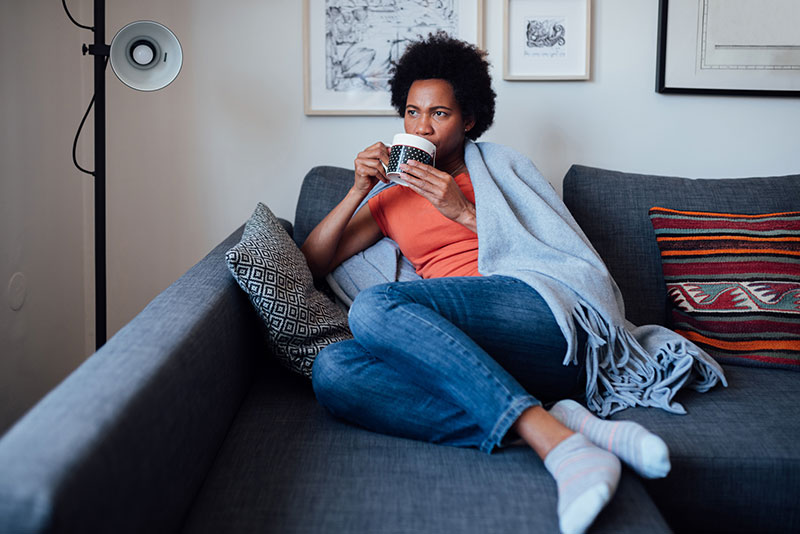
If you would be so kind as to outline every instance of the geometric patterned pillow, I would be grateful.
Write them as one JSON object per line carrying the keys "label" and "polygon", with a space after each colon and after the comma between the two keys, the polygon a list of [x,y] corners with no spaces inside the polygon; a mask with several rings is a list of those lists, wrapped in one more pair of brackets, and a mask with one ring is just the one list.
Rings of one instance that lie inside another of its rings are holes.
{"label": "geometric patterned pillow", "polygon": [[671,326],[676,331],[697,344],[722,363],[800,370],[800,212],[794,212],[751,215],[682,211],[653,207],[649,214],[661,253],[663,273],[671,306]]}
{"label": "geometric patterned pillow", "polygon": [[346,313],[323,293],[314,287],[313,278],[302,253],[272,212],[260,202],[246,225],[241,241],[226,253],[226,263],[237,282],[247,294],[267,328],[269,345],[272,352],[284,366],[295,372],[310,378],[313,361],[320,350],[329,344],[351,338]]}

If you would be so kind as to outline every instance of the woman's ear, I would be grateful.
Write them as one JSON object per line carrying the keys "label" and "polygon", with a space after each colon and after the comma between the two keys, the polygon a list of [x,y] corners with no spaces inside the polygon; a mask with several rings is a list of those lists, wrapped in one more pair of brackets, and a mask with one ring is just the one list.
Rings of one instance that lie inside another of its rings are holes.
{"label": "woman's ear", "polygon": [[467,117],[465,120],[464,125],[464,132],[468,132],[473,128],[475,124],[475,120],[471,117]]}

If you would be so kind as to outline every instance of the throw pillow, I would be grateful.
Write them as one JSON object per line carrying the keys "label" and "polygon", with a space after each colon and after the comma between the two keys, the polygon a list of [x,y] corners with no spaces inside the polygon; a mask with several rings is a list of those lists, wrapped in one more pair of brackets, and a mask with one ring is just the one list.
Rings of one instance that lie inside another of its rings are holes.
{"label": "throw pillow", "polygon": [[226,253],[226,262],[236,281],[247,294],[267,328],[269,343],[272,351],[282,364],[291,370],[310,378],[313,361],[320,350],[329,344],[351,338],[346,313],[314,286],[312,276],[302,253],[272,212],[263,204],[259,203],[255,211],[246,224],[241,241]]}
{"label": "throw pillow", "polygon": [[359,291],[378,284],[399,281],[411,281],[421,279],[408,259],[401,253],[398,245],[388,237],[384,237],[373,245],[347,259],[325,278],[330,287],[343,306],[350,308]]}
{"label": "throw pillow", "polygon": [[800,212],[775,213],[752,215],[683,211],[655,207],[650,210],[650,217],[661,253],[664,277],[671,306],[672,328],[694,342],[722,363],[785,368],[800,370]]}

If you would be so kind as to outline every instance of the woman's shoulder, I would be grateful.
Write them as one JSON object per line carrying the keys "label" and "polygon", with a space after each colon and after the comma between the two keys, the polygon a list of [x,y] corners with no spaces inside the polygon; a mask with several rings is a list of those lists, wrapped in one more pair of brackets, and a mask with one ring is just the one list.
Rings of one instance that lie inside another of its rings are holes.
{"label": "woman's shoulder", "polygon": [[533,164],[532,160],[527,156],[509,146],[497,143],[487,142],[469,142],[466,147],[465,154],[465,159],[470,159],[470,157],[478,157],[486,162],[491,162],[495,163],[500,162],[512,164],[518,163]]}
{"label": "woman's shoulder", "polygon": [[476,180],[484,183],[484,178],[489,178],[494,182],[511,180],[515,179],[523,181],[530,187],[536,188],[543,183],[548,183],[531,159],[527,156],[508,146],[495,143],[483,142],[472,142],[466,147],[465,158],[471,174],[475,174],[473,178],[473,184]]}
{"label": "woman's shoulder", "polygon": [[472,141],[467,144],[467,150],[473,149],[478,151],[484,158],[491,157],[503,157],[506,159],[529,159],[529,158],[515,149],[507,145],[496,143],[483,141],[479,142]]}

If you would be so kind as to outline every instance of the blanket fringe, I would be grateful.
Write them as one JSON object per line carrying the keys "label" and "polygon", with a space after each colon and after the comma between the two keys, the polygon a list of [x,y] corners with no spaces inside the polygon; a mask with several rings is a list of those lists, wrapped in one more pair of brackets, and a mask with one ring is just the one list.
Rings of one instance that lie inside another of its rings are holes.
{"label": "blanket fringe", "polygon": [[[603,418],[626,408],[637,406],[660,408],[672,413],[686,414],[684,407],[672,399],[684,384],[703,393],[721,380],[727,386],[721,368],[696,346],[687,340],[662,344],[654,354],[649,353],[631,332],[624,327],[612,325],[590,306],[581,300],[572,313],[575,324],[586,332],[585,358],[587,379],[586,396],[588,407]],[[577,363],[577,350],[564,359],[564,365]]]}

